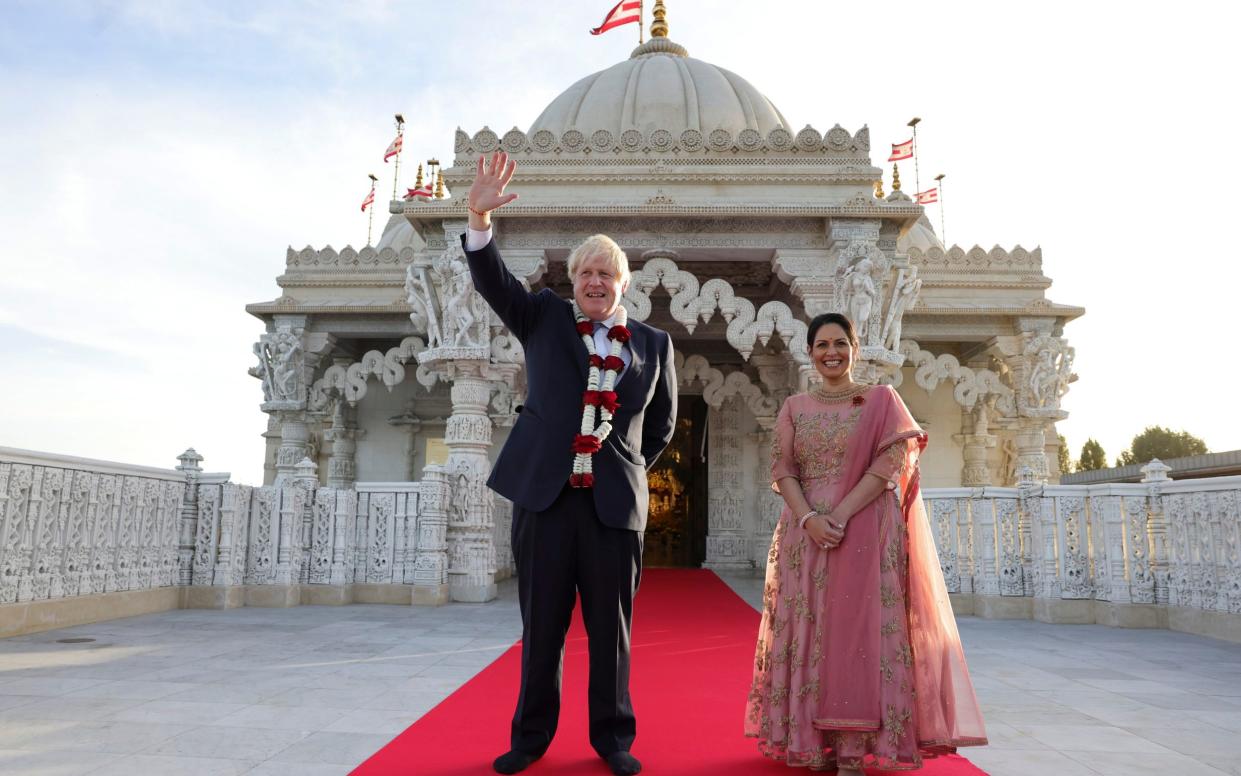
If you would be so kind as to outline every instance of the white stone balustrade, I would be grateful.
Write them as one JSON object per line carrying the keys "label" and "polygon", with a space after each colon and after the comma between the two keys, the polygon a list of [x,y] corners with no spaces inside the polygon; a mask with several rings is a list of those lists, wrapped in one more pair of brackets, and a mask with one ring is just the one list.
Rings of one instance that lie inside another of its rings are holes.
{"label": "white stone balustrade", "polygon": [[1037,619],[1046,622],[1097,623],[1129,627],[1165,627],[1241,641],[1241,476],[1174,481],[1164,478],[1134,484],[1053,485],[1024,488],[929,488],[923,494],[945,577],[957,614]]}
{"label": "white stone balustrade", "polygon": [[[287,606],[302,603],[443,603],[447,568],[445,485],[433,476],[425,482],[359,483],[352,489],[318,487],[307,471],[279,486],[251,487],[230,482],[227,474],[203,474],[191,456],[180,470],[147,468],[0,447],[0,636],[176,607]],[[1165,627],[1241,641],[1241,476],[1171,481],[1155,463],[1144,483],[929,489],[923,493],[948,587],[958,614],[1142,627]],[[502,548],[508,531],[507,503],[496,503],[495,539]],[[497,576],[512,573],[506,556]]]}
{"label": "white stone balustrade", "polygon": [[178,524],[187,475],[176,471],[124,465],[0,447],[0,605],[126,591],[136,591],[175,586],[178,582]]}

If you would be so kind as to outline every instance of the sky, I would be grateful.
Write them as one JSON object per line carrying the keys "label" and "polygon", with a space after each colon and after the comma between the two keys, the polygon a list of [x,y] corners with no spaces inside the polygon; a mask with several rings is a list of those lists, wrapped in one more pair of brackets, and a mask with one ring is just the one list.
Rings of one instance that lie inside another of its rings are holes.
{"label": "sky", "polygon": [[[381,161],[397,110],[407,116],[406,159],[452,158],[454,130],[527,128],[547,103],[577,79],[627,58],[637,39],[634,25],[591,37],[612,0],[546,0],[542,2],[211,2],[194,0],[66,2],[9,0],[0,19],[0,308],[0,445],[169,468],[189,445],[205,456],[204,469],[261,484],[264,425],[259,382],[246,374],[262,325],[243,306],[276,297],[287,247],[364,245],[367,225],[358,207],[374,171],[389,189],[392,169]],[[1241,109],[1234,98],[1237,34],[1215,3],[919,2],[854,3],[667,0],[670,36],[693,56],[740,74],[770,98],[794,129],[870,126],[875,163],[886,144],[907,139],[906,120],[918,115],[921,180],[945,172],[943,207],[949,244],[1042,248],[1051,299],[1088,310],[1066,328],[1079,377],[1062,403],[1071,416],[1059,426],[1075,457],[1088,437],[1099,439],[1111,461],[1149,424],[1190,431],[1216,452],[1241,448],[1241,425],[1234,396],[1241,379],[1234,341],[1241,265],[1236,244],[1216,231],[1236,221],[1228,191],[1241,172],[1233,138]],[[906,191],[913,190],[912,169],[901,169]]]}

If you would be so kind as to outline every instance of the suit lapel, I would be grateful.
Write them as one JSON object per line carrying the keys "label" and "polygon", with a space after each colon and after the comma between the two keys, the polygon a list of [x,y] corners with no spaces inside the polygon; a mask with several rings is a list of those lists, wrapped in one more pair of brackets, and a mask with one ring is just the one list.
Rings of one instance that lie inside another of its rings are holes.
{"label": "suit lapel", "polygon": [[640,327],[630,324],[631,338],[629,342],[629,347],[631,358],[631,363],[623,375],[622,384],[627,380],[638,375],[642,372],[646,342],[646,335]]}

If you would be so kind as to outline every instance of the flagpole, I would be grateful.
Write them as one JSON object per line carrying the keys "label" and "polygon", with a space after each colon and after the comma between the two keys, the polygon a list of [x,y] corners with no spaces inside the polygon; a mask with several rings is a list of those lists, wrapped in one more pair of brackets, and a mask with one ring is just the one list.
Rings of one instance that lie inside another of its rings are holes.
{"label": "flagpole", "polygon": [[944,192],[942,180],[945,178],[945,174],[941,173],[935,177],[938,187],[938,201],[941,218],[941,241],[944,247],[947,251],[948,244],[946,236],[946,231],[944,211]]}
{"label": "flagpole", "polygon": [[[398,192],[400,157],[401,149],[397,149],[394,167],[394,178],[392,199],[396,201]],[[396,113],[394,117],[396,124],[398,137],[403,139],[403,128],[405,121],[402,113]]]}
{"label": "flagpole", "polygon": [[[373,200],[369,205],[368,220],[368,238],[366,244],[368,247],[372,245],[373,221],[373,216],[375,208]],[[368,175],[372,182],[371,190],[372,200],[378,178],[373,173]]]}
{"label": "flagpole", "polygon": [[644,42],[644,0],[640,0],[639,7],[639,43],[641,46]]}
{"label": "flagpole", "polygon": [[918,151],[917,136],[917,131],[916,127],[921,120],[919,117],[914,117],[908,122],[907,126],[911,127],[913,132],[913,159],[915,163],[915,180],[916,192],[921,192],[920,180],[917,155]]}

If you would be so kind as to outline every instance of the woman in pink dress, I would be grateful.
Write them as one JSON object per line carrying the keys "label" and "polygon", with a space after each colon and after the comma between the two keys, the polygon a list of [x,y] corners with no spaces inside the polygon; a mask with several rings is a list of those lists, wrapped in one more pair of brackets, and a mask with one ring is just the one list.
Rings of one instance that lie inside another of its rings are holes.
{"label": "woman in pink dress", "polygon": [[772,486],[786,501],[769,552],[761,623],[745,722],[746,735],[758,738],[761,753],[792,765],[837,770],[841,776],[860,776],[862,767],[911,770],[921,767],[923,757],[953,751],[955,747],[988,743],[919,492],[917,460],[927,438],[892,387],[854,384],[850,371],[859,346],[851,322],[840,314],[825,314],[810,322],[807,346],[823,385],[786,399],[778,417],[772,455]]}

